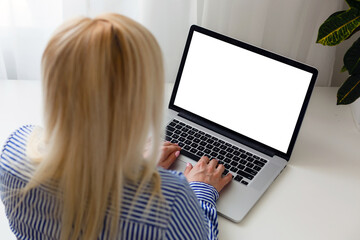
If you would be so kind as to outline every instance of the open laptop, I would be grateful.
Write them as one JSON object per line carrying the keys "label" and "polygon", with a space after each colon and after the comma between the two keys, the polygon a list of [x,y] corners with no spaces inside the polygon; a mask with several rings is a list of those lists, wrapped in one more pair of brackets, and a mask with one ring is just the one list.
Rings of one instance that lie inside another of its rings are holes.
{"label": "open laptop", "polygon": [[219,214],[235,222],[241,221],[270,185],[286,166],[290,158],[317,76],[317,69],[265,50],[194,25],[190,29],[169,105],[168,118],[165,138],[169,141],[179,144],[182,148],[180,157],[174,164],[173,169],[184,171],[187,162],[194,164],[204,155],[218,159],[226,168],[225,173],[231,172],[234,177],[231,183],[223,189],[217,202],[217,209]]}

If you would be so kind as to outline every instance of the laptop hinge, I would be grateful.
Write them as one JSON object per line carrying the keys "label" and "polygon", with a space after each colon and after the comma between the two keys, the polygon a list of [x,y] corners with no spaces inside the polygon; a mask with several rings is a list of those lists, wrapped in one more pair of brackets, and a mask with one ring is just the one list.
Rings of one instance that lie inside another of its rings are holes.
{"label": "laptop hinge", "polygon": [[179,116],[197,124],[209,129],[217,133],[225,136],[233,140],[245,145],[258,151],[268,156],[273,157],[275,154],[275,152],[268,149],[267,148],[255,143],[250,139],[244,136],[238,136],[240,135],[234,132],[231,132],[231,130],[227,130],[223,127],[208,123],[206,120],[202,120],[202,119],[198,117],[194,117],[194,116],[185,112],[179,112],[178,115]]}

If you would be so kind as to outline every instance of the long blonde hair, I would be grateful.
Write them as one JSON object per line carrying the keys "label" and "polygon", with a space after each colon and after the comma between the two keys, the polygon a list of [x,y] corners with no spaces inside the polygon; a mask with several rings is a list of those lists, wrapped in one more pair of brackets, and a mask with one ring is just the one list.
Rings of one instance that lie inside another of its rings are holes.
{"label": "long blonde hair", "polygon": [[[44,105],[44,120],[45,124],[43,137],[44,149],[39,154],[37,144],[29,144],[28,153],[40,159],[35,174],[24,190],[27,191],[49,180],[56,180],[61,191],[62,209],[61,239],[93,239],[98,237],[103,225],[106,210],[111,202],[115,208],[118,215],[121,208],[122,191],[125,181],[140,182],[140,187],[150,183],[152,187],[151,194],[160,196],[160,178],[156,170],[156,163],[158,156],[160,129],[162,119],[163,77],[163,68],[161,52],[155,39],[150,32],[138,23],[126,17],[116,14],[106,14],[93,19],[83,18],[73,20],[61,26],[48,43],[42,58]],[[152,151],[146,160],[143,156],[144,145],[149,136],[153,136]],[[112,236],[118,232],[116,228],[119,215],[111,218]]]}

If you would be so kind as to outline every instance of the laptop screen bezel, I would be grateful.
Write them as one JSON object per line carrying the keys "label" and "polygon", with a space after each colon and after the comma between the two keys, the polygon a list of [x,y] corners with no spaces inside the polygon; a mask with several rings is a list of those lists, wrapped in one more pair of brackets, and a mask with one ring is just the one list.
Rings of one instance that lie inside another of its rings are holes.
{"label": "laptop screen bezel", "polygon": [[[312,67],[288,58],[260,48],[238,40],[226,36],[201,27],[193,24],[190,28],[182,57],[174,86],[168,107],[182,115],[190,118],[193,122],[225,136],[233,140],[246,145],[256,150],[271,156],[276,155],[288,161],[289,160],[297,138],[312,92],[314,87],[318,72],[315,68]],[[174,104],[180,82],[193,34],[195,31],[236,46],[253,52],[275,60],[303,70],[312,74],[312,77],[308,87],[300,113],[297,121],[286,153],[268,146],[262,143],[229,129],[193,113]]]}

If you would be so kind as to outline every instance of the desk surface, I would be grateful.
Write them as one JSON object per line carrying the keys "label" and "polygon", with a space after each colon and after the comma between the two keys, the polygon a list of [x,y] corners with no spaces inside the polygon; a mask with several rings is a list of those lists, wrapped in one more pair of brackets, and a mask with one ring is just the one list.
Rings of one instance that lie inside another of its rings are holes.
{"label": "desk surface", "polygon": [[[219,239],[232,239],[261,240],[265,239],[320,240],[337,240],[341,239],[350,240],[360,240],[360,132],[355,128],[349,106],[336,106],[336,88],[323,88],[317,87],[314,91],[296,144],[288,166],[277,179],[241,223],[235,224],[219,216]],[[0,82],[0,145],[12,131],[23,124],[42,124],[41,115],[41,90],[39,81],[18,81],[7,80]],[[0,230],[2,239],[13,239],[7,223],[2,203],[0,203]],[[170,98],[171,84],[166,84],[166,98]]]}

